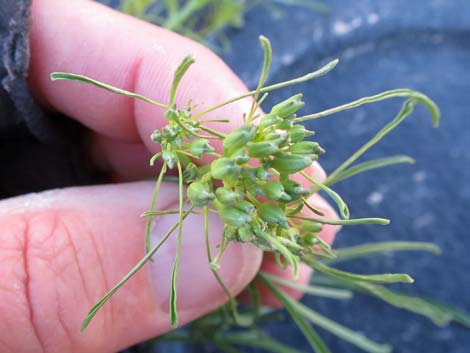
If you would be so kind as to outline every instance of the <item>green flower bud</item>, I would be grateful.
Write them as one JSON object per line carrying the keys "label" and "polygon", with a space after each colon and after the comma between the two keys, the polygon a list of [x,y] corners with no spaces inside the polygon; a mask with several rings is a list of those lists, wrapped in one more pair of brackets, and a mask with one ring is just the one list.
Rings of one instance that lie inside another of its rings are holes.
{"label": "green flower bud", "polygon": [[160,130],[154,130],[150,137],[153,142],[159,144],[163,143],[162,142],[162,134]]}
{"label": "green flower bud", "polygon": [[297,155],[285,153],[278,153],[274,159],[272,160],[271,167],[275,169],[282,174],[292,174],[300,171],[311,165],[315,159],[315,155]]}
{"label": "green flower bud", "polygon": [[187,164],[187,165],[183,171],[183,180],[187,183],[192,182],[196,179],[198,172],[198,167],[193,163],[191,162]]}
{"label": "green flower bud", "polygon": [[310,233],[303,235],[302,238],[303,243],[308,246],[312,246],[316,244],[316,236],[314,234]]}
{"label": "green flower bud", "polygon": [[270,141],[279,144],[283,142],[288,139],[288,135],[285,131],[281,131],[279,130],[277,131],[270,132],[266,134],[265,133],[264,140],[266,141]]}
{"label": "green flower bud", "polygon": [[197,206],[204,206],[214,199],[214,194],[210,191],[208,185],[197,182],[195,182],[190,184],[187,190],[187,195],[192,205]]}
{"label": "green flower bud", "polygon": [[285,192],[291,197],[292,201],[295,201],[308,194],[308,191],[304,189],[303,188],[300,183],[297,182],[292,180],[285,180],[287,181],[283,181],[283,184]]}
{"label": "green flower bud", "polygon": [[267,128],[268,127],[275,126],[283,122],[283,118],[282,120],[279,116],[270,113],[264,116],[260,119],[258,127],[261,129]]}
{"label": "green flower bud", "polygon": [[269,169],[262,167],[257,167],[256,170],[255,174],[257,178],[258,179],[264,181],[268,179],[269,177],[273,176],[273,173],[269,171]]}
{"label": "green flower bud", "polygon": [[313,136],[315,132],[307,130],[303,125],[295,125],[290,129],[288,130],[288,134],[292,143],[295,143],[301,141],[306,137]]}
{"label": "green flower bud", "polygon": [[271,224],[279,225],[283,228],[288,228],[287,218],[284,211],[278,206],[271,204],[265,203],[257,207],[257,212],[260,218],[265,221]]}
{"label": "green flower bud", "polygon": [[235,227],[241,227],[251,221],[251,216],[235,208],[226,208],[221,210],[220,210],[219,214],[222,220],[225,224],[234,226]]}
{"label": "green flower bud", "polygon": [[316,152],[318,149],[319,145],[317,142],[309,141],[299,141],[291,146],[288,151],[293,154],[307,154],[305,155],[312,154],[317,154]]}
{"label": "green flower bud", "polygon": [[238,202],[235,207],[239,210],[251,216],[253,213],[255,209],[255,206],[251,203],[245,200],[242,200]]}
{"label": "green flower bud", "polygon": [[172,139],[177,136],[181,133],[181,128],[178,126],[174,126],[168,125],[163,128],[162,133],[163,137],[167,138],[168,139]]}
{"label": "green flower bud", "polygon": [[246,226],[239,228],[237,231],[238,240],[242,242],[250,242],[253,238],[253,232],[250,226]]}
{"label": "green flower bud", "polygon": [[283,185],[279,182],[267,182],[262,188],[265,197],[271,200],[277,200],[281,199],[287,201],[291,199],[289,195],[285,193]]}
{"label": "green flower bud", "polygon": [[225,154],[230,156],[239,149],[244,147],[248,142],[252,141],[255,131],[255,127],[249,125],[245,125],[233,131],[225,137],[223,144]]}
{"label": "green flower bud", "polygon": [[231,157],[234,161],[235,159],[235,163],[239,165],[243,165],[247,163],[249,161],[249,157],[245,149],[240,149],[234,153]]}
{"label": "green flower bud", "polygon": [[211,163],[211,174],[214,179],[223,180],[225,179],[234,180],[238,177],[241,171],[241,167],[235,163],[234,159],[228,158],[220,158]]}
{"label": "green flower bud", "polygon": [[174,109],[168,109],[168,110],[164,112],[164,114],[165,118],[169,120],[169,121],[173,121],[177,120],[178,116],[178,111],[177,111]]}
{"label": "green flower bud", "polygon": [[293,121],[290,119],[283,119],[281,123],[277,125],[277,128],[283,130],[288,130],[293,127]]}
{"label": "green flower bud", "polygon": [[320,232],[322,230],[322,226],[320,223],[313,221],[305,221],[301,224],[300,229],[307,232],[316,233]]}
{"label": "green flower bud", "polygon": [[304,106],[304,102],[302,102],[302,94],[297,94],[276,105],[271,109],[271,113],[276,114],[281,118],[285,118],[289,117],[294,114],[300,109]]}
{"label": "green flower bud", "polygon": [[242,200],[242,195],[239,193],[228,189],[226,188],[220,187],[216,189],[215,194],[218,200],[223,204],[227,206],[232,205],[233,205],[238,201]]}
{"label": "green flower bud", "polygon": [[263,142],[258,142],[252,143],[247,146],[248,155],[253,158],[263,158],[271,155],[279,151],[279,149],[278,144],[272,141],[261,141]]}
{"label": "green flower bud", "polygon": [[212,147],[207,139],[202,139],[202,138],[194,141],[190,144],[189,148],[189,152],[193,155],[197,157],[200,157],[205,153],[214,151],[214,148]]}
{"label": "green flower bud", "polygon": [[164,160],[170,169],[172,169],[178,160],[177,154],[171,151],[164,151],[162,155],[163,160]]}

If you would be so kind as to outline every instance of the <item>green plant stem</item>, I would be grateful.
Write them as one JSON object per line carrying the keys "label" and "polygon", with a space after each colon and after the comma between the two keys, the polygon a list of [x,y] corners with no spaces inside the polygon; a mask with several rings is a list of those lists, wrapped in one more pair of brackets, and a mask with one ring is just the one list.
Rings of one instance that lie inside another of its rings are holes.
{"label": "green plant stem", "polygon": [[153,213],[155,210],[156,205],[163,178],[166,172],[167,166],[164,162],[160,171],[154,190],[152,198],[150,210],[149,209],[146,222],[145,239],[145,245],[146,253],[150,252],[151,244],[151,236],[152,224],[154,217]]}
{"label": "green plant stem", "polygon": [[179,197],[179,206],[178,229],[177,246],[174,264],[172,272],[172,283],[170,295],[170,322],[172,327],[175,328],[178,326],[177,301],[177,287],[179,264],[181,255],[182,245],[183,210],[184,200],[183,179],[181,162],[178,159],[177,164],[178,175],[179,181],[178,185]]}
{"label": "green plant stem", "polygon": [[231,292],[227,287],[215,268],[211,266],[212,262],[212,257],[209,238],[209,206],[203,206],[204,224],[205,242],[206,248],[206,252],[208,260],[209,266],[215,278],[221,287],[224,291],[229,301],[230,310],[232,314],[234,321],[236,322],[238,321],[237,308],[237,303]]}

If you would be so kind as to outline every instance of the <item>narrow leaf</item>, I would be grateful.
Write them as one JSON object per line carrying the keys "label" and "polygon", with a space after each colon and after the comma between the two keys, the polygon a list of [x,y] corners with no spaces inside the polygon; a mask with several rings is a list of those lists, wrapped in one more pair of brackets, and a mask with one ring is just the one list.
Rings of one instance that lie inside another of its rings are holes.
{"label": "narrow leaf", "polygon": [[273,282],[289,288],[297,290],[307,294],[334,299],[339,299],[343,300],[352,298],[353,294],[352,291],[348,290],[332,288],[320,286],[306,285],[302,285],[294,281],[288,280],[284,278],[266,273],[262,272],[265,277],[269,280]]}
{"label": "narrow leaf", "polygon": [[392,350],[391,346],[386,344],[380,344],[369,339],[359,332],[356,332],[324,316],[316,312],[299,302],[292,301],[293,309],[313,324],[323,328],[335,335],[369,353],[390,353]]}
{"label": "narrow leaf", "polygon": [[195,59],[191,55],[187,55],[189,56],[186,56],[178,67],[175,72],[173,81],[170,94],[170,107],[171,105],[172,107],[175,102],[176,93],[179,85],[183,77],[191,65],[195,63]]}
{"label": "narrow leaf", "polygon": [[374,255],[382,254],[386,252],[397,251],[424,251],[433,253],[437,255],[441,253],[439,247],[434,244],[426,242],[413,242],[397,241],[395,242],[384,242],[364,244],[362,245],[345,248],[341,248],[333,251],[337,258],[325,261],[328,263],[336,263]]}
{"label": "narrow leaf", "polygon": [[415,160],[410,157],[402,155],[397,155],[399,156],[395,156],[377,159],[361,163],[347,169],[340,173],[337,177],[330,181],[330,185],[344,180],[361,173],[371,170],[385,167],[397,164],[403,164],[405,163],[410,164],[414,164]]}
{"label": "narrow leaf", "polygon": [[295,301],[291,298],[286,295],[274,285],[261,273],[259,273],[258,277],[261,281],[274,295],[284,306],[298,326],[310,344],[313,350],[318,353],[331,353],[331,352],[321,338],[299,313],[295,306]]}
{"label": "narrow leaf", "polygon": [[362,282],[379,283],[413,283],[414,281],[409,275],[405,274],[387,274],[367,275],[363,275],[355,274],[347,272],[332,268],[316,260],[304,256],[301,260],[316,270],[331,276],[336,277],[347,280]]}
{"label": "narrow leaf", "polygon": [[161,108],[167,109],[168,106],[158,102],[152,100],[144,96],[137,94],[118,88],[112,86],[98,81],[82,75],[60,72],[55,72],[51,74],[51,79],[54,81],[61,80],[65,80],[84,83],[91,84],[100,88],[110,91],[110,92],[118,94],[137,99],[142,100],[148,103]]}
{"label": "narrow leaf", "polygon": [[350,215],[350,213],[347,205],[340,196],[339,194],[338,194],[333,190],[327,186],[317,181],[309,175],[303,171],[301,171],[300,174],[317,187],[324,191],[336,204],[340,212],[341,217],[344,219],[349,219]]}

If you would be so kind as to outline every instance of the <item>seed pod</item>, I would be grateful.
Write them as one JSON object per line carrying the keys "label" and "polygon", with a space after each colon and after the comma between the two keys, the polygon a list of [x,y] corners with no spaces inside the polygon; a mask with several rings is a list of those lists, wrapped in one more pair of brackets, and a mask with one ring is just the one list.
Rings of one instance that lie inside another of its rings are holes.
{"label": "seed pod", "polygon": [[268,182],[262,187],[265,197],[271,200],[277,200],[281,199],[287,201],[291,199],[289,195],[285,193],[283,185],[279,182]]}
{"label": "seed pod", "polygon": [[214,199],[214,194],[210,191],[208,185],[197,182],[195,182],[190,184],[187,190],[187,195],[192,205],[197,206],[204,206]]}
{"label": "seed pod", "polygon": [[202,139],[197,139],[190,144],[189,148],[189,152],[193,155],[197,157],[200,157],[205,153],[214,151],[214,148],[212,147],[207,139],[204,139],[200,138]]}
{"label": "seed pod", "polygon": [[224,154],[229,156],[241,148],[242,148],[249,142],[253,140],[255,129],[253,126],[245,125],[233,131],[225,137],[223,144],[224,150]]}
{"label": "seed pod", "polygon": [[288,229],[287,218],[284,211],[278,206],[269,203],[265,203],[257,207],[257,212],[260,218],[268,223],[278,225],[284,228]]}
{"label": "seed pod", "polygon": [[303,125],[295,125],[290,129],[288,130],[288,134],[292,143],[295,143],[301,141],[306,137],[313,136],[315,132],[307,130]]}
{"label": "seed pod", "polygon": [[224,179],[235,180],[239,175],[241,171],[241,167],[237,165],[233,159],[229,158],[221,158],[211,163],[211,174],[214,179],[222,180]]}
{"label": "seed pod", "polygon": [[171,151],[164,151],[162,155],[163,160],[164,160],[170,169],[172,169],[178,160],[177,154]]}
{"label": "seed pod", "polygon": [[300,171],[311,165],[312,163],[317,157],[316,155],[297,155],[285,153],[278,153],[272,161],[271,167],[275,169],[282,174],[292,174],[296,172]]}
{"label": "seed pod", "polygon": [[278,144],[272,141],[261,141],[263,142],[258,142],[252,143],[247,146],[248,154],[250,157],[255,158],[263,158],[271,155],[279,151],[279,149]]}
{"label": "seed pod", "polygon": [[304,102],[302,102],[302,94],[297,94],[276,105],[271,109],[271,113],[276,114],[281,118],[285,118],[289,117],[294,114],[300,109],[304,106]]}
{"label": "seed pod", "polygon": [[216,189],[215,194],[218,200],[223,204],[227,206],[230,206],[241,200],[242,196],[240,193],[227,189],[227,188],[220,187]]}
{"label": "seed pod", "polygon": [[225,224],[234,226],[235,227],[240,227],[246,224],[252,220],[251,216],[235,208],[227,208],[220,210],[219,214],[222,220]]}
{"label": "seed pod", "polygon": [[320,223],[313,221],[308,221],[306,220],[301,224],[300,229],[307,232],[316,233],[320,232],[322,230],[322,226]]}
{"label": "seed pod", "polygon": [[240,200],[235,206],[237,209],[251,216],[253,213],[255,209],[255,206],[251,203],[245,200]]}
{"label": "seed pod", "polygon": [[316,154],[317,148],[318,150],[319,145],[317,142],[309,141],[299,141],[291,146],[288,151],[293,154],[299,154],[303,155]]}
{"label": "seed pod", "polygon": [[150,137],[153,142],[156,143],[161,144],[162,142],[162,135],[161,131],[157,129],[158,130],[153,131],[153,132]]}
{"label": "seed pod", "polygon": [[275,114],[270,113],[264,116],[260,119],[258,127],[261,129],[267,128],[268,127],[275,126],[285,121]]}

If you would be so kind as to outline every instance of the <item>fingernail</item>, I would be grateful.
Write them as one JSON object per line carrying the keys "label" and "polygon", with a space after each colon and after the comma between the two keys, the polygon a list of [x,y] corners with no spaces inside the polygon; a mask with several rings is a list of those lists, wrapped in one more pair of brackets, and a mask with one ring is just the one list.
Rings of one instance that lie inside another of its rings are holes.
{"label": "fingernail", "polygon": [[[190,214],[183,223],[182,248],[178,273],[177,294],[177,307],[180,323],[189,321],[218,307],[227,301],[227,297],[210,269],[206,249],[204,233],[204,217],[199,214]],[[261,256],[255,248],[248,244],[238,244],[230,243],[220,261],[220,268],[218,272],[225,284],[234,295],[242,290],[256,273],[260,264]],[[168,312],[171,286],[171,277],[177,246],[177,229],[157,252],[150,265],[151,286],[154,292],[157,303],[163,312]],[[178,215],[166,215],[155,218],[152,233],[152,243],[156,244],[178,220]],[[209,236],[211,247],[212,259],[216,256],[218,250],[216,246],[220,243],[223,225],[217,214],[209,213]]]}

